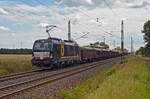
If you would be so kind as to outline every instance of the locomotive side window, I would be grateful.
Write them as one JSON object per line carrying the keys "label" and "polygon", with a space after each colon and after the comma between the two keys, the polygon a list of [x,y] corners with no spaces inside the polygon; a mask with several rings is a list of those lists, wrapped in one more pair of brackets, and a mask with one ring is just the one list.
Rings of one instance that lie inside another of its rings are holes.
{"label": "locomotive side window", "polygon": [[61,57],[61,51],[60,53],[61,45],[58,45],[58,52],[57,52],[59,57]]}
{"label": "locomotive side window", "polygon": [[70,56],[74,56],[74,47],[72,46],[70,46]]}
{"label": "locomotive side window", "polygon": [[75,46],[75,55],[78,56],[79,55],[78,51],[79,52],[78,46]]}
{"label": "locomotive side window", "polygon": [[75,46],[71,46],[73,47],[73,56],[75,56]]}
{"label": "locomotive side window", "polygon": [[76,50],[76,46],[74,46],[74,56],[76,56],[77,52]]}
{"label": "locomotive side window", "polygon": [[65,51],[65,56],[70,56],[71,54],[70,50],[70,46],[69,45],[65,45],[65,46],[64,50],[65,48],[64,53]]}

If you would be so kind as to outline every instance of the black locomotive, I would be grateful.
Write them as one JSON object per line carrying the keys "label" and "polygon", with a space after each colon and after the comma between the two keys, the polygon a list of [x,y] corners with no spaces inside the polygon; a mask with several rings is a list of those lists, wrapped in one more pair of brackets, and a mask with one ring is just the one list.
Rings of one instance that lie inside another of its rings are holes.
{"label": "black locomotive", "polygon": [[32,64],[38,66],[36,67],[45,68],[51,68],[55,66],[55,67],[60,66],[64,64],[80,63],[79,62],[81,61],[80,50],[80,49],[77,43],[73,41],[63,40],[55,38],[50,38],[46,39],[42,39],[35,41],[34,45],[33,46],[33,55]]}

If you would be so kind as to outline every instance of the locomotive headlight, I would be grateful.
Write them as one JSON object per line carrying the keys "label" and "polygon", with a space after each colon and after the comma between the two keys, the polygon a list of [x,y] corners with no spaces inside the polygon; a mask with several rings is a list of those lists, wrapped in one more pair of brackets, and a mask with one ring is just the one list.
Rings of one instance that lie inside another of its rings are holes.
{"label": "locomotive headlight", "polygon": [[53,58],[52,54],[50,57],[51,58]]}

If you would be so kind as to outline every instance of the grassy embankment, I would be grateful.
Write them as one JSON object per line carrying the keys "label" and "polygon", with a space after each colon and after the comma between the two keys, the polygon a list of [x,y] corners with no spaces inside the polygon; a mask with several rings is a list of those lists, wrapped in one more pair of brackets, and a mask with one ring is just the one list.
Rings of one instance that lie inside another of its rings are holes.
{"label": "grassy embankment", "polygon": [[143,58],[135,57],[130,57],[130,58],[121,62],[115,66],[109,69],[108,69],[96,74],[95,76],[83,82],[79,87],[73,88],[67,91],[68,90],[62,90],[58,91],[58,98],[61,99],[150,99],[150,60],[144,60]]}
{"label": "grassy embankment", "polygon": [[31,65],[31,60],[32,56],[30,55],[0,55],[0,75],[3,75],[12,73],[27,72],[25,71],[35,70],[36,68]]}

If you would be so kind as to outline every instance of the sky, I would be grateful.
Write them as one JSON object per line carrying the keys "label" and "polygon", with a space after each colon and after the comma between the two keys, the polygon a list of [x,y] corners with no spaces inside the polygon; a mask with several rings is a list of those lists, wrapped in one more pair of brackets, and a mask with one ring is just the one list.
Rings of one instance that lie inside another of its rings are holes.
{"label": "sky", "polygon": [[[72,39],[76,41],[80,46],[88,45],[89,43],[93,43],[99,41],[104,41],[105,37],[105,43],[109,45],[111,49],[115,47],[120,46],[121,22],[123,19],[124,23],[124,36],[125,48],[130,50],[131,42],[130,38],[133,37],[134,43],[134,51],[145,45],[143,38],[143,33],[141,33],[144,23],[149,20],[150,16],[150,0],[0,0],[0,48],[32,48],[34,41],[38,39],[44,39],[49,37],[45,31],[46,30],[45,26],[50,25],[54,25],[58,26],[51,31],[50,32],[51,36],[63,39],[67,39],[67,25],[69,20],[71,20],[71,35]],[[79,38],[87,33],[90,33],[82,38]],[[98,17],[98,22],[97,20]]]}

